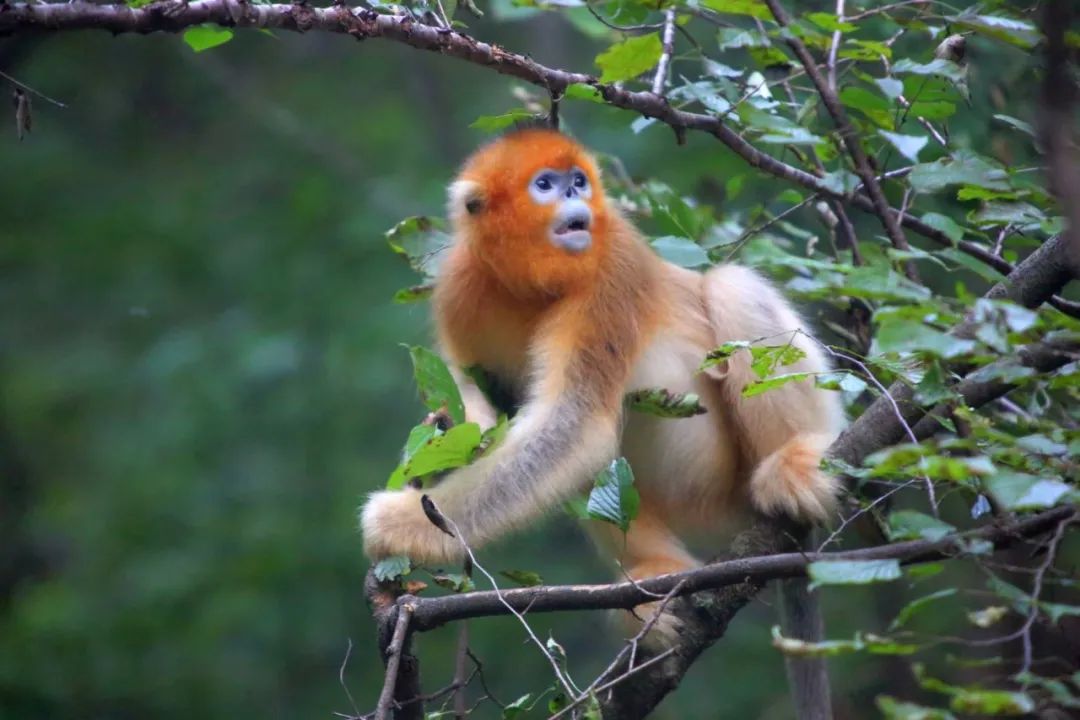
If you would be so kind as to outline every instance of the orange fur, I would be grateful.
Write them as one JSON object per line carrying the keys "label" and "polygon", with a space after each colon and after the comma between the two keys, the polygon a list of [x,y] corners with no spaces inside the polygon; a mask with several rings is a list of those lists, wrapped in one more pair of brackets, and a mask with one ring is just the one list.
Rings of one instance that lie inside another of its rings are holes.
{"label": "orange fur", "polygon": [[[635,229],[605,199],[596,165],[581,147],[556,131],[526,130],[493,142],[469,158],[451,189],[450,212],[457,238],[438,279],[433,306],[440,345],[452,366],[480,365],[516,393],[522,405],[503,444],[473,465],[457,470],[428,492],[473,547],[521,525],[589,487],[595,474],[618,454],[629,458],[642,496],[642,510],[625,537],[608,526],[596,528],[598,543],[636,579],[688,568],[698,563],[678,538],[688,528],[714,531],[726,514],[745,512],[748,501],[765,512],[783,512],[804,519],[823,520],[835,493],[835,482],[818,469],[822,451],[843,418],[836,396],[807,382],[794,382],[753,398],[741,398],[742,387],[754,379],[746,352],[732,357],[724,368],[701,374],[696,370],[707,352],[726,341],[769,338],[768,344],[792,342],[806,357],[782,372],[819,372],[828,368],[820,349],[801,332],[801,321],[773,287],[750,269],[723,265],[701,276],[658,259]],[[362,514],[366,549],[374,557],[407,552],[417,562],[444,562],[460,555],[460,548],[417,512],[418,492],[373,494]],[[549,241],[553,207],[535,203],[526,189],[542,167],[566,172],[577,166],[591,181],[591,246],[572,254]],[[623,413],[624,393],[643,387],[698,394],[708,413],[678,420]],[[464,379],[469,418],[489,424],[494,415],[474,386]],[[679,629],[670,618],[656,625],[661,642]]]}

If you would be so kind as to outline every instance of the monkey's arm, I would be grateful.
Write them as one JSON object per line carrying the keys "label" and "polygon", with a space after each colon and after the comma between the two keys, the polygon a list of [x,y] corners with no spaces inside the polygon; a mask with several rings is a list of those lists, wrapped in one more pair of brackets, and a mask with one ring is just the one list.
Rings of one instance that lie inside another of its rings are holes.
{"label": "monkey's arm", "polygon": [[403,553],[418,562],[431,564],[451,561],[463,555],[461,544],[435,527],[425,516],[419,498],[426,493],[444,515],[451,519],[472,548],[532,519],[585,488],[592,479],[616,454],[621,398],[619,373],[611,373],[608,378],[591,377],[589,368],[594,367],[586,352],[571,352],[541,345],[539,380],[515,420],[503,444],[472,465],[455,471],[432,489],[373,493],[361,513],[366,554],[374,559]]}

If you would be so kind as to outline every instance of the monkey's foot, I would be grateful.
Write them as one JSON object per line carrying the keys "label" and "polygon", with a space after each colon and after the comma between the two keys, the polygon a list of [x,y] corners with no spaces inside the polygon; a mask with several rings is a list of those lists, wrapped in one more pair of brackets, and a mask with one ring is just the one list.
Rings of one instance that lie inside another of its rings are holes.
{"label": "monkey's foot", "polygon": [[429,565],[456,562],[463,556],[464,551],[460,542],[435,526],[428,518],[423,509],[421,502],[422,493],[414,489],[406,489],[401,491],[385,491],[372,494],[361,511],[360,520],[363,533],[365,554],[371,559],[376,560],[396,555],[406,555],[415,563]]}

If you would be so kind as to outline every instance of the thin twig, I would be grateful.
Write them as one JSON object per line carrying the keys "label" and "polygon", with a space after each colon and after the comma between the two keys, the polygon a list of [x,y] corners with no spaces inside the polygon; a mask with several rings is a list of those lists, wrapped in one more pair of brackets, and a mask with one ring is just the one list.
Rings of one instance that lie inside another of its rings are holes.
{"label": "thin twig", "polygon": [[668,71],[674,51],[674,38],[676,14],[674,5],[665,11],[665,18],[663,26],[662,43],[662,51],[657,66],[652,85],[652,94],[664,97]]}
{"label": "thin twig", "polygon": [[414,600],[406,600],[398,604],[398,614],[392,639],[386,650],[387,655],[386,670],[383,687],[376,708],[374,720],[386,720],[393,700],[401,658],[408,632],[410,622],[415,608]]}
{"label": "thin twig", "polygon": [[[894,247],[903,251],[909,251],[910,247],[901,227],[903,217],[897,218],[882,191],[868,157],[855,130],[848,119],[836,93],[828,84],[806,46],[796,35],[788,32],[785,40],[803,66],[818,92],[827,111],[834,121],[843,143],[853,161],[856,172],[862,179],[874,209]],[[777,0],[764,0],[777,23],[785,29],[790,25],[790,17]],[[919,277],[913,260],[908,260],[904,265],[906,273],[912,281],[919,282]]]}
{"label": "thin twig", "polygon": [[3,78],[15,85],[52,104],[61,108],[67,108],[66,104],[52,98],[39,91],[34,88],[19,81],[0,70],[0,78]]}
{"label": "thin twig", "polygon": [[[663,661],[675,653],[676,648],[669,648],[639,665],[636,667],[629,669],[623,674],[596,688],[592,693],[597,695],[612,688],[632,676],[646,669]],[[548,720],[556,720],[562,717],[588,698],[588,695],[583,695],[573,701],[561,710],[548,718]]]}
{"label": "thin twig", "polygon": [[[827,64],[828,79],[829,85],[833,92],[837,92],[837,81],[836,64],[838,52],[842,37],[842,31],[838,28],[833,33],[829,50]],[[836,18],[838,23],[844,23],[845,0],[837,0],[836,5]]]}

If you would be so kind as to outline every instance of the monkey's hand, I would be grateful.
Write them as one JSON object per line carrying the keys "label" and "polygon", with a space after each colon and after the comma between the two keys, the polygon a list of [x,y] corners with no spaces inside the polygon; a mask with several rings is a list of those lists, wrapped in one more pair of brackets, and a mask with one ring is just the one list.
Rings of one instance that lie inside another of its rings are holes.
{"label": "monkey's hand", "polygon": [[407,555],[414,563],[428,565],[447,564],[460,560],[464,553],[461,543],[434,525],[424,512],[421,501],[422,493],[415,489],[410,488],[400,491],[382,491],[371,494],[361,513],[361,520],[365,554],[373,561],[396,555]]}

